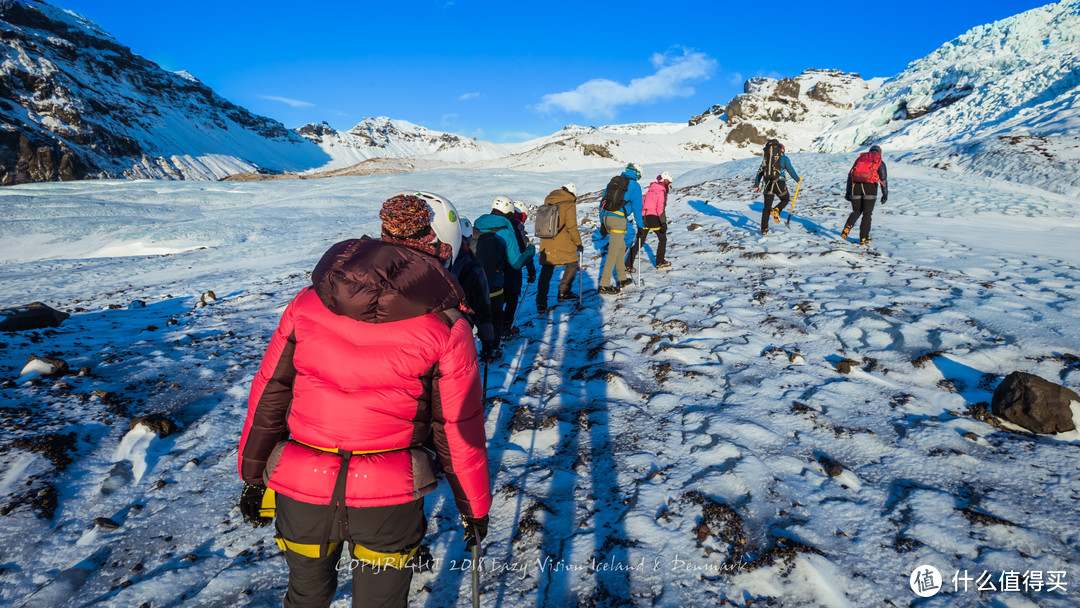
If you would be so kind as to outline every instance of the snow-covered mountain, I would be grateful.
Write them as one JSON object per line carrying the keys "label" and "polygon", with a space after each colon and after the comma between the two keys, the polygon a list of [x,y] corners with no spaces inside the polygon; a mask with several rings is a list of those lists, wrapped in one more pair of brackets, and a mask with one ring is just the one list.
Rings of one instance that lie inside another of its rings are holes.
{"label": "snow-covered mountain", "polygon": [[810,150],[817,139],[870,90],[880,84],[880,80],[865,81],[857,75],[833,70],[817,70],[811,69],[792,79],[752,78],[744,84],[745,93],[737,96],[725,105],[718,105],[689,119],[688,123],[643,123],[595,127],[569,126],[552,135],[518,144],[519,150],[509,156],[470,165],[476,167],[497,167],[542,170],[612,167],[632,161],[648,165],[677,162],[717,162],[753,156],[770,137],[782,139],[791,152]]}
{"label": "snow-covered mountain", "polygon": [[277,121],[256,115],[225,100],[190,74],[168,72],[124,47],[95,24],[74,13],[42,3],[23,0],[0,0],[0,35],[5,39],[0,49],[0,184],[102,177],[212,179],[238,172],[270,168],[278,170],[301,170],[328,162],[326,153]]}
{"label": "snow-covered mountain", "polygon": [[506,156],[510,152],[503,146],[450,133],[430,130],[406,121],[378,117],[365,119],[348,131],[343,132],[335,130],[326,123],[305,125],[297,130],[300,135],[319,145],[333,159],[324,165],[312,168],[322,172],[346,167],[373,158],[414,158],[422,160],[436,160],[456,163],[492,159]]}
{"label": "snow-covered mountain", "polygon": [[912,151],[903,158],[945,169],[956,169],[1019,182],[1071,195],[1080,195],[1080,172],[1075,171],[1080,157],[1080,0],[1064,0],[986,25],[976,27],[908,66],[906,70],[866,96],[823,139],[819,148],[824,151],[846,151],[875,142],[889,149]]}

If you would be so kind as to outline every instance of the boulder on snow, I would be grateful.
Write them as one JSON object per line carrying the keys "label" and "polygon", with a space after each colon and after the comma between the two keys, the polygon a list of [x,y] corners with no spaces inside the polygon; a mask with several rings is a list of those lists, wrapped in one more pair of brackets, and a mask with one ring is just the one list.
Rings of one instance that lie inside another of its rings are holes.
{"label": "boulder on snow", "polygon": [[1065,387],[1028,373],[1016,371],[1007,376],[995,389],[991,404],[991,410],[994,415],[1036,433],[1049,434],[1071,431],[1076,428],[1069,402],[1073,401],[1080,402],[1080,395]]}
{"label": "boulder on snow", "polygon": [[730,130],[726,138],[726,142],[742,146],[750,144],[755,145],[763,145],[768,141],[768,137],[760,133],[752,123],[742,122]]}
{"label": "boulder on snow", "polygon": [[14,332],[57,327],[70,316],[68,313],[56,310],[41,302],[34,302],[27,305],[0,310],[0,331],[7,331]]}
{"label": "boulder on snow", "polygon": [[142,424],[162,438],[174,433],[179,432],[180,428],[175,421],[162,414],[155,413],[150,415],[135,418],[131,420],[130,429],[134,429],[137,425]]}
{"label": "boulder on snow", "polygon": [[25,365],[20,372],[19,376],[33,375],[48,378],[58,378],[64,375],[70,370],[67,362],[61,359],[44,357],[40,357],[35,355],[30,355]]}
{"label": "boulder on snow", "polygon": [[859,368],[860,362],[846,358],[835,362],[835,369],[842,374],[849,374],[854,369]]}

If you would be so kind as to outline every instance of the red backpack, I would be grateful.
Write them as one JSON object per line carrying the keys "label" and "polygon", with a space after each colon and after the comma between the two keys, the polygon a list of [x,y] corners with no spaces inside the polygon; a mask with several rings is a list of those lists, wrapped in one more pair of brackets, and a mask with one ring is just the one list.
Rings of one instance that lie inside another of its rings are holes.
{"label": "red backpack", "polygon": [[878,152],[866,152],[859,155],[852,169],[852,181],[855,183],[870,183],[875,184],[879,183],[879,177],[878,170],[882,163],[881,154]]}

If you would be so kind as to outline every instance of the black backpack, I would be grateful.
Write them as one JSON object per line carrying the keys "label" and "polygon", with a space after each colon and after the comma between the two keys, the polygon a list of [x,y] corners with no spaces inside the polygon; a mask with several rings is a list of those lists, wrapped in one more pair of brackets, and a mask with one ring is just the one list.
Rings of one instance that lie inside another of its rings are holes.
{"label": "black backpack", "polygon": [[779,141],[771,139],[765,145],[761,168],[762,176],[766,182],[772,182],[777,180],[782,176],[783,170],[781,166],[781,159],[783,155],[782,147]]}
{"label": "black backpack", "polygon": [[534,233],[536,237],[544,239],[547,238],[553,238],[558,234],[559,226],[560,207],[557,203],[549,205],[545,204],[537,209],[535,219],[535,228]]}
{"label": "black backpack", "polygon": [[611,178],[605,191],[603,199],[603,209],[606,211],[619,211],[627,204],[626,195],[628,190],[630,178],[625,175],[621,174]]}

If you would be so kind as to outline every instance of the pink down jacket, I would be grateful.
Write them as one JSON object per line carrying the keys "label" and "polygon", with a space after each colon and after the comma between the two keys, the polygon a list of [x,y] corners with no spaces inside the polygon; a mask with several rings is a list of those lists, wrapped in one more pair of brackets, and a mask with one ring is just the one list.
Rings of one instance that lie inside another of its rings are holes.
{"label": "pink down jacket", "polygon": [[266,486],[297,500],[329,505],[343,458],[336,450],[352,451],[346,484],[346,505],[355,507],[382,506],[407,503],[436,489],[431,453],[420,447],[430,435],[462,515],[481,518],[492,505],[480,380],[471,328],[460,311],[464,297],[458,284],[433,257],[396,244],[366,239],[340,242],[326,252],[312,274],[312,286],[302,290],[287,307],[273,335],[252,386],[239,448],[239,474],[248,483]]}

